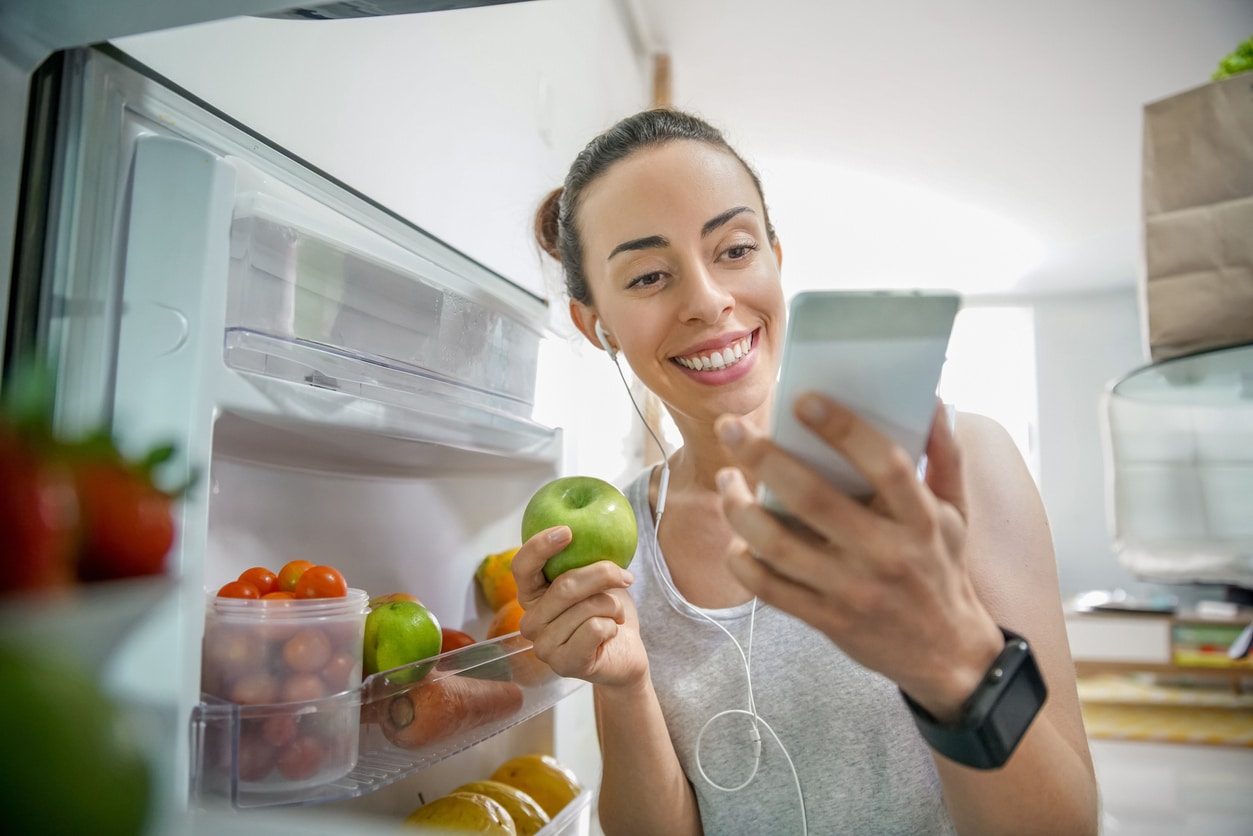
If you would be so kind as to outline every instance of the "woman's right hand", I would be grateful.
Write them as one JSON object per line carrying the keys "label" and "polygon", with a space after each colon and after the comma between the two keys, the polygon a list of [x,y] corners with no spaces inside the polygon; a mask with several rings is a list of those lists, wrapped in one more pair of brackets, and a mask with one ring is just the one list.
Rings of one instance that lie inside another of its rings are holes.
{"label": "woman's right hand", "polygon": [[518,601],[525,611],[520,623],[521,634],[532,642],[536,656],[561,676],[579,678],[600,686],[635,686],[649,677],[647,657],[639,634],[637,613],[627,588],[634,580],[630,572],[607,560],[564,572],[549,584],[541,570],[546,561],[568,545],[572,536],[569,527],[559,526],[535,533],[516,553],[511,564],[518,589]]}

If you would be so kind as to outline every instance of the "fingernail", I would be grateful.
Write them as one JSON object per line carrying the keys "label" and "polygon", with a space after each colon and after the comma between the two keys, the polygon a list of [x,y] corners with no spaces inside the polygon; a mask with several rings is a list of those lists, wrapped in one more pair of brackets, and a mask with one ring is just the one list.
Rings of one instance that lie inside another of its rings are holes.
{"label": "fingernail", "polygon": [[717,486],[721,492],[726,492],[732,484],[733,474],[731,468],[723,468],[716,473],[716,482]]}
{"label": "fingernail", "polygon": [[570,537],[570,529],[565,526],[558,526],[548,533],[548,538],[551,543],[556,544],[566,542]]}
{"label": "fingernail", "polygon": [[740,441],[743,437],[743,429],[739,419],[731,418],[720,421],[716,426],[717,434],[721,441],[728,444],[734,444]]}
{"label": "fingernail", "polygon": [[634,583],[634,575],[630,571],[624,570],[622,572],[622,577],[625,584],[629,586]]}
{"label": "fingernail", "polygon": [[817,423],[823,421],[827,415],[827,406],[820,397],[814,394],[806,394],[797,399],[796,406],[797,412],[806,422]]}

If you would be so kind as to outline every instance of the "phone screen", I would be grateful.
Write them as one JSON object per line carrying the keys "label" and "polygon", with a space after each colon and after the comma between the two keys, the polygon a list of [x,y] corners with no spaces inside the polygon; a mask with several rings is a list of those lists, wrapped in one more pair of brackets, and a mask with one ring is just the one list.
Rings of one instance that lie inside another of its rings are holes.
{"label": "phone screen", "polygon": [[[822,291],[797,294],[791,302],[778,386],[773,407],[772,436],[777,443],[805,461],[839,489],[862,500],[873,493],[871,486],[851,464],[795,418],[792,405],[800,391],[815,390],[850,408],[903,448],[916,463],[924,452],[935,410],[935,397],[953,323],[960,304],[960,296],[946,291]],[[768,491],[762,490],[762,503],[779,513],[787,513]]]}

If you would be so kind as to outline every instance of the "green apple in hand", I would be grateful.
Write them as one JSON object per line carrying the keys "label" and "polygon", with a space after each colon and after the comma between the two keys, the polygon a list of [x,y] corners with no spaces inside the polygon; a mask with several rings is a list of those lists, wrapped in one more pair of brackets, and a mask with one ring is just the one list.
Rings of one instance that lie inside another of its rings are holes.
{"label": "green apple in hand", "polygon": [[550,582],[565,571],[607,559],[626,569],[632,560],[636,549],[638,535],[635,515],[628,500],[620,490],[610,483],[594,477],[570,476],[556,479],[541,487],[530,500],[523,514],[521,535],[524,542],[547,528],[562,525],[570,527],[572,538],[566,548],[546,561],[542,571]]}

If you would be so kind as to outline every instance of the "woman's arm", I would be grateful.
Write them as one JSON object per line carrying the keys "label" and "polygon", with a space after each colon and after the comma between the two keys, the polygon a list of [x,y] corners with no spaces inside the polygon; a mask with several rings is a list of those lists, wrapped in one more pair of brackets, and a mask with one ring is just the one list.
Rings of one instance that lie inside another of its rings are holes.
{"label": "woman's arm", "polygon": [[542,572],[543,562],[569,544],[570,529],[562,526],[537,533],[514,556],[512,567],[524,613],[520,627],[523,636],[532,641],[535,654],[558,674],[592,682],[603,765],[599,797],[600,824],[605,834],[668,834],[698,836],[702,833],[696,799],[679,762],[651,681],[647,656],[640,638],[637,611],[626,589],[633,577],[609,560],[567,571],[548,584]]}
{"label": "woman's arm", "polygon": [[971,769],[934,755],[950,812],[960,833],[1075,834],[1098,832],[1097,788],[1078,700],[1073,665],[1065,629],[1050,530],[1038,492],[1009,435],[995,422],[976,416],[960,416],[956,435],[963,453],[966,489],[969,500],[967,551],[971,578],[978,596],[997,623],[1028,639],[1048,688],[1047,700],[1005,768],[989,772]]}
{"label": "woman's arm", "polygon": [[[745,542],[732,555],[730,567],[743,584],[763,600],[821,629],[854,660],[891,678],[920,705],[942,721],[954,719],[1003,646],[998,623],[1023,634],[1033,646],[1051,695],[1005,767],[991,771],[970,770],[935,754],[951,815],[962,833],[1096,833],[1096,791],[1070,665],[1049,535],[1039,499],[1015,448],[992,422],[964,419],[960,449],[940,411],[928,447],[927,483],[919,483],[907,455],[855,414],[824,398],[802,401],[818,408],[797,417],[855,464],[875,489],[873,500],[864,505],[833,488],[813,471],[735,418],[719,418],[720,437],[744,470],[719,473],[726,515]],[[806,527],[787,526],[757,504],[744,476],[763,482]]]}

